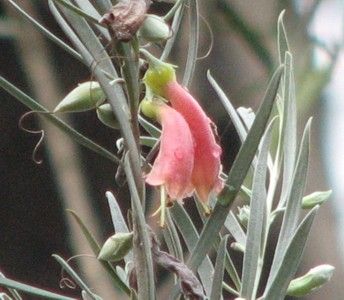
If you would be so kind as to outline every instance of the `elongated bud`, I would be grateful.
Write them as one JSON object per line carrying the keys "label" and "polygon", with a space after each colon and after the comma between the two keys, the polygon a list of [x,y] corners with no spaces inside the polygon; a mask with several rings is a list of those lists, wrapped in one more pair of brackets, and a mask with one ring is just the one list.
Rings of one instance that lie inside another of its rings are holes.
{"label": "elongated bud", "polygon": [[148,14],[145,20],[141,26],[138,32],[139,37],[144,38],[146,41],[151,42],[159,42],[167,40],[170,36],[170,28],[168,24],[164,21],[164,19],[158,16],[150,14]]}
{"label": "elongated bud", "polygon": [[318,289],[330,280],[333,274],[335,268],[333,266],[324,264],[326,265],[321,265],[316,267],[309,270],[309,272],[302,276],[291,281],[288,288],[287,293],[289,296],[300,297],[304,296]]}
{"label": "elongated bud", "polygon": [[332,193],[332,190],[328,190],[330,191],[321,191],[315,192],[304,197],[303,196],[302,203],[302,208],[305,209],[312,209],[314,206],[323,204],[325,202],[328,200]]}
{"label": "elongated bud", "polygon": [[239,207],[239,211],[238,216],[239,222],[246,228],[247,228],[248,222],[250,215],[250,207],[247,205],[242,206],[244,207]]}
{"label": "elongated bud", "polygon": [[154,94],[161,96],[165,96],[165,89],[167,84],[176,80],[175,68],[172,64],[166,63],[158,59],[152,55],[147,51],[143,49],[139,50],[144,54],[147,59],[149,63],[149,67],[145,74],[144,79],[144,83],[151,89]]}
{"label": "elongated bud", "polygon": [[97,108],[96,112],[99,120],[105,125],[111,128],[118,129],[119,129],[119,125],[118,121],[115,116],[109,103],[107,103],[97,107]]}
{"label": "elongated bud", "polygon": [[88,81],[90,82],[85,82],[80,84],[67,95],[56,107],[53,112],[55,113],[60,112],[81,112],[94,109],[105,100],[105,95],[103,91],[98,82],[92,81]]}
{"label": "elongated bud", "polygon": [[132,248],[133,233],[129,233],[117,233],[107,239],[100,251],[98,257],[98,259],[102,260],[111,261],[118,261],[124,258]]}

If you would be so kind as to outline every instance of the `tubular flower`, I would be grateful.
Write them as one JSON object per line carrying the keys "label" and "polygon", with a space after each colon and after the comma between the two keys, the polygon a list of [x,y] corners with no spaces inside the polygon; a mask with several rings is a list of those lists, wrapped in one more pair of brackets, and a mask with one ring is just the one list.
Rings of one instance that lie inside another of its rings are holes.
{"label": "tubular flower", "polygon": [[208,210],[207,204],[211,193],[219,194],[223,186],[223,182],[219,177],[221,170],[221,164],[220,157],[222,152],[221,147],[217,144],[213,130],[213,124],[199,104],[188,91],[177,82],[174,68],[171,64],[165,63],[156,58],[143,49],[141,52],[145,55],[149,62],[149,67],[144,77],[144,81],[148,90],[155,94],[163,97],[170,101],[173,108],[181,114],[189,125],[195,145],[194,165],[192,173],[192,183],[198,196],[202,202],[205,209]]}
{"label": "tubular flower", "polygon": [[223,186],[223,183],[219,176],[221,171],[221,162],[220,157],[222,152],[221,147],[217,144],[213,130],[213,124],[212,122],[205,113],[197,101],[193,98],[191,94],[175,81],[172,81],[166,85],[165,90],[166,97],[171,103],[173,108],[183,115],[189,126],[194,140],[195,146],[194,166],[192,174],[192,182],[198,196],[203,203],[207,203],[211,192],[216,194],[220,192]]}
{"label": "tubular flower", "polygon": [[[153,109],[156,119],[161,123],[162,127],[160,150],[151,170],[146,177],[146,182],[151,185],[156,186],[164,185],[168,194],[173,199],[181,199],[186,197],[191,193],[193,189],[191,181],[191,177],[194,164],[194,145],[191,132],[187,123],[180,113],[167,105],[162,103],[160,104],[155,104]],[[146,107],[142,109],[146,116],[147,103],[143,103]],[[153,101],[143,100],[149,102]]]}

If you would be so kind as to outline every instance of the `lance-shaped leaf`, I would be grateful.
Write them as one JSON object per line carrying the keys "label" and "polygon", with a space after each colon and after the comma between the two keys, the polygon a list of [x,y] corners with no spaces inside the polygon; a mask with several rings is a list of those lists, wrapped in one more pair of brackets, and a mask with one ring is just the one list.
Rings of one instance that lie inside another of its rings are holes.
{"label": "lance-shaped leaf", "polygon": [[250,212],[244,258],[243,266],[242,285],[240,294],[242,298],[249,299],[254,299],[257,289],[257,285],[259,281],[257,270],[258,264],[261,257],[261,248],[262,240],[265,236],[264,229],[264,224],[266,221],[266,187],[267,161],[272,133],[276,119],[275,117],[270,123],[263,138],[253,178],[252,195],[250,203]]}
{"label": "lance-shaped leaf", "polygon": [[313,221],[319,207],[315,207],[309,212],[297,229],[289,244],[286,246],[286,250],[284,254],[281,258],[281,263],[270,285],[266,289],[264,293],[264,299],[275,300],[283,299],[286,294],[289,283],[295,274],[300,263],[305,246]]}
{"label": "lance-shaped leaf", "polygon": [[225,263],[226,251],[226,247],[228,238],[228,234],[222,238],[218,249],[218,253],[216,258],[215,269],[213,280],[212,289],[210,297],[210,300],[220,300],[222,296],[222,285],[224,274]]}
{"label": "lance-shaped leaf", "polygon": [[75,300],[77,299],[73,298],[54,293],[32,286],[18,282],[17,281],[6,278],[0,277],[0,286],[13,289],[19,290],[32,295],[36,297],[41,297],[46,299],[65,300]]}
{"label": "lance-shaped leaf", "polygon": [[302,139],[297,162],[294,173],[291,186],[288,195],[285,212],[279,237],[267,285],[269,286],[281,264],[286,248],[294,234],[298,223],[301,210],[301,203],[307,175],[309,150],[309,139],[311,119],[307,123]]}

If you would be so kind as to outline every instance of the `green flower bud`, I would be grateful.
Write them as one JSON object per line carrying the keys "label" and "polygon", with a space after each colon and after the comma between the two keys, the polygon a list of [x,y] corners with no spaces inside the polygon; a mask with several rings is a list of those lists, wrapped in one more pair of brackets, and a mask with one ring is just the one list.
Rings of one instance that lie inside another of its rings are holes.
{"label": "green flower bud", "polygon": [[309,272],[302,276],[291,281],[288,288],[287,293],[289,296],[300,297],[304,296],[318,289],[330,280],[333,274],[335,268],[330,265],[321,265],[316,267],[309,270]]}
{"label": "green flower bud", "polygon": [[230,247],[234,250],[244,253],[245,251],[245,247],[241,244],[237,242],[232,242],[234,243],[231,243]]}
{"label": "green flower bud", "polygon": [[117,233],[107,239],[100,251],[98,257],[99,260],[112,261],[118,261],[124,258],[129,252],[132,248],[133,233],[129,233]]}
{"label": "green flower bud", "polygon": [[149,63],[149,67],[145,74],[143,79],[145,84],[150,88],[153,93],[160,96],[164,96],[165,92],[165,88],[167,84],[176,80],[175,68],[172,64],[166,63],[158,59],[145,50],[141,49],[140,51],[144,54],[147,59]]}
{"label": "green flower bud", "polygon": [[250,215],[250,207],[247,205],[242,206],[244,207],[239,208],[239,212],[237,216],[238,216],[240,223],[246,228],[247,228],[248,222]]}
{"label": "green flower bud", "polygon": [[303,196],[302,203],[302,208],[305,209],[312,209],[314,206],[323,204],[325,202],[328,200],[332,193],[332,190],[328,190],[330,191],[321,191],[315,192],[304,197]]}
{"label": "green flower bud", "polygon": [[166,22],[165,23],[164,19],[158,16],[150,14],[148,14],[145,20],[141,26],[138,32],[138,36],[144,39],[149,42],[158,42],[167,40],[170,36],[170,28]]}
{"label": "green flower bud", "polygon": [[158,100],[150,100],[146,98],[145,98],[141,101],[140,106],[140,110],[143,114],[149,118],[153,119],[157,119],[157,115],[158,111],[157,111],[160,101]]}
{"label": "green flower bud", "polygon": [[81,112],[93,109],[95,108],[105,100],[105,95],[103,91],[98,82],[92,81],[88,81],[90,82],[85,82],[80,84],[67,95],[56,107],[53,112],[55,113],[60,112]]}
{"label": "green flower bud", "polygon": [[118,129],[119,129],[119,124],[113,112],[110,104],[107,103],[100,106],[98,106],[96,112],[99,120],[105,125],[111,128]]}

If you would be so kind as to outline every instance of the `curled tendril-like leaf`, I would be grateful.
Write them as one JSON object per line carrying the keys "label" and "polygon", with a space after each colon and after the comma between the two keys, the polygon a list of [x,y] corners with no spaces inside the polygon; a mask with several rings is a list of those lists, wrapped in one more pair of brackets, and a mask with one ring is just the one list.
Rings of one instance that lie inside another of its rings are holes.
{"label": "curled tendril-like leaf", "polygon": [[43,162],[43,159],[41,159],[37,158],[38,154],[38,152],[43,142],[45,134],[45,132],[43,129],[37,130],[31,129],[24,125],[23,123],[26,118],[31,115],[36,113],[39,114],[51,114],[52,112],[32,111],[28,111],[21,116],[19,120],[18,125],[20,129],[31,134],[40,135],[40,137],[33,150],[32,155],[32,159],[35,163],[39,165]]}
{"label": "curled tendril-like leaf", "polygon": [[[62,267],[61,270],[60,276],[61,278],[59,282],[59,287],[62,289],[66,288],[70,289],[74,289],[73,290],[77,288],[77,284],[70,278],[65,275],[65,271]],[[68,263],[77,258],[83,257],[94,258],[92,259],[97,259],[96,256],[92,255],[84,254],[78,254],[80,255],[75,255],[71,257],[67,260],[65,261]]]}

